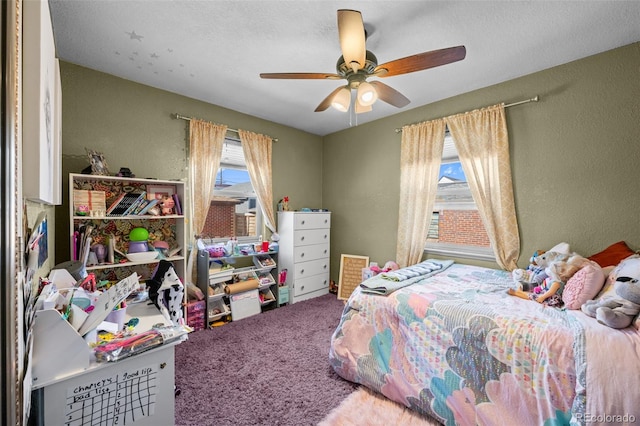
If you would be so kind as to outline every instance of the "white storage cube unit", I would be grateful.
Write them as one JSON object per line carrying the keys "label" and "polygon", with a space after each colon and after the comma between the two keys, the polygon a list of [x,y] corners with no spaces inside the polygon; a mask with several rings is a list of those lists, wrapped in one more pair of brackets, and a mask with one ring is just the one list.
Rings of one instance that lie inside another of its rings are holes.
{"label": "white storage cube unit", "polygon": [[261,306],[259,298],[259,291],[256,289],[240,293],[234,294],[229,296],[232,317],[232,321],[236,321],[245,318],[261,313]]}
{"label": "white storage cube unit", "polygon": [[331,218],[329,212],[278,212],[278,232],[280,236],[279,244],[278,265],[280,271],[287,268],[287,282],[289,289],[289,302],[294,303],[329,293],[330,271],[330,232]]}

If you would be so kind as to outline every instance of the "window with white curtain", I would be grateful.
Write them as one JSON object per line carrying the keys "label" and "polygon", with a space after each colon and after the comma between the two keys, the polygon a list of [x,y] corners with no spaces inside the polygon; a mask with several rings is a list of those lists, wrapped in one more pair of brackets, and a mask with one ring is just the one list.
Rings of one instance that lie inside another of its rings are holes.
{"label": "window with white curtain", "polygon": [[427,253],[493,261],[495,259],[491,245],[466,179],[453,139],[447,130],[445,137],[434,210],[432,215],[425,249]]}
{"label": "window with white curtain", "polygon": [[219,170],[216,175],[212,201],[207,217],[203,234],[212,238],[228,239],[230,237],[237,237],[241,242],[244,238],[254,240],[259,237],[258,232],[262,229],[263,219],[262,212],[248,173],[242,147],[240,141],[226,137],[223,147]]}

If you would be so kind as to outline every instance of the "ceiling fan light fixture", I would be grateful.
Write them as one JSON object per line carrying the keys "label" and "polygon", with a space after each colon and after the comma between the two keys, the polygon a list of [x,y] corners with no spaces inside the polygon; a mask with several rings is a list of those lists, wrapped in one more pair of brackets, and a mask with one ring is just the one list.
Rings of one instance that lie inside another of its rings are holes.
{"label": "ceiling fan light fixture", "polygon": [[376,102],[378,98],[378,94],[373,85],[365,81],[359,84],[357,91],[357,95],[358,101],[362,106],[369,106]]}
{"label": "ceiling fan light fixture", "polygon": [[340,91],[337,92],[331,102],[331,106],[337,110],[343,112],[347,112],[349,108],[351,99],[351,92],[347,87],[343,87]]}
{"label": "ceiling fan light fixture", "polygon": [[355,110],[356,114],[359,114],[368,112],[372,111],[372,107],[371,105],[367,106],[362,105],[359,101],[356,100],[355,105]]}

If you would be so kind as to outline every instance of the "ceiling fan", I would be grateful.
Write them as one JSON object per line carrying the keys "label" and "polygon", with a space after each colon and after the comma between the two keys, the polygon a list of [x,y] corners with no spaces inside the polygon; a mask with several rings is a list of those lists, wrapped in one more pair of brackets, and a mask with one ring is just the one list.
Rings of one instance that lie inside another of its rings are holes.
{"label": "ceiling fan", "polygon": [[338,30],[342,55],[338,60],[336,67],[338,73],[261,73],[260,77],[266,79],[329,79],[336,80],[343,79],[347,80],[347,84],[336,89],[319,104],[315,112],[325,111],[330,105],[341,111],[348,111],[351,100],[351,91],[356,89],[355,113],[371,111],[373,103],[378,99],[396,107],[401,108],[409,104],[410,100],[396,90],[379,81],[366,81],[370,77],[389,77],[428,69],[462,60],[467,55],[465,46],[459,46],[425,52],[402,58],[378,65],[376,56],[366,49],[366,33],[360,11],[342,9],[337,11]]}

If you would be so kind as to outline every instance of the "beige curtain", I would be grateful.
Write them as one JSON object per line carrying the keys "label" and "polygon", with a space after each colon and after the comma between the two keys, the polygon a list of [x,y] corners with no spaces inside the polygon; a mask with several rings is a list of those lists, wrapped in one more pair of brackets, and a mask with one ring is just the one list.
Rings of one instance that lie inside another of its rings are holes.
{"label": "beige curtain", "polygon": [[[189,128],[190,142],[189,160],[190,180],[191,231],[190,238],[195,238],[195,235],[202,232],[210,205],[216,174],[219,168],[223,145],[227,129],[227,125],[220,125],[196,119],[191,119]],[[187,276],[195,283],[193,266],[197,253],[197,247],[194,240],[187,265]]]}
{"label": "beige curtain", "polygon": [[445,118],[447,124],[451,133],[472,194],[480,213],[495,254],[497,263],[504,269],[511,270],[517,268],[520,245],[511,178],[508,137],[505,115],[504,105],[497,105]]}
{"label": "beige curtain", "polygon": [[445,122],[441,119],[403,127],[401,146],[400,200],[396,260],[400,268],[420,262],[423,254],[437,189],[437,183],[443,148],[445,131]]}
{"label": "beige curtain", "polygon": [[266,225],[272,232],[276,232],[274,211],[273,206],[272,179],[272,139],[267,136],[242,130],[238,131],[241,141],[248,172],[265,219]]}

